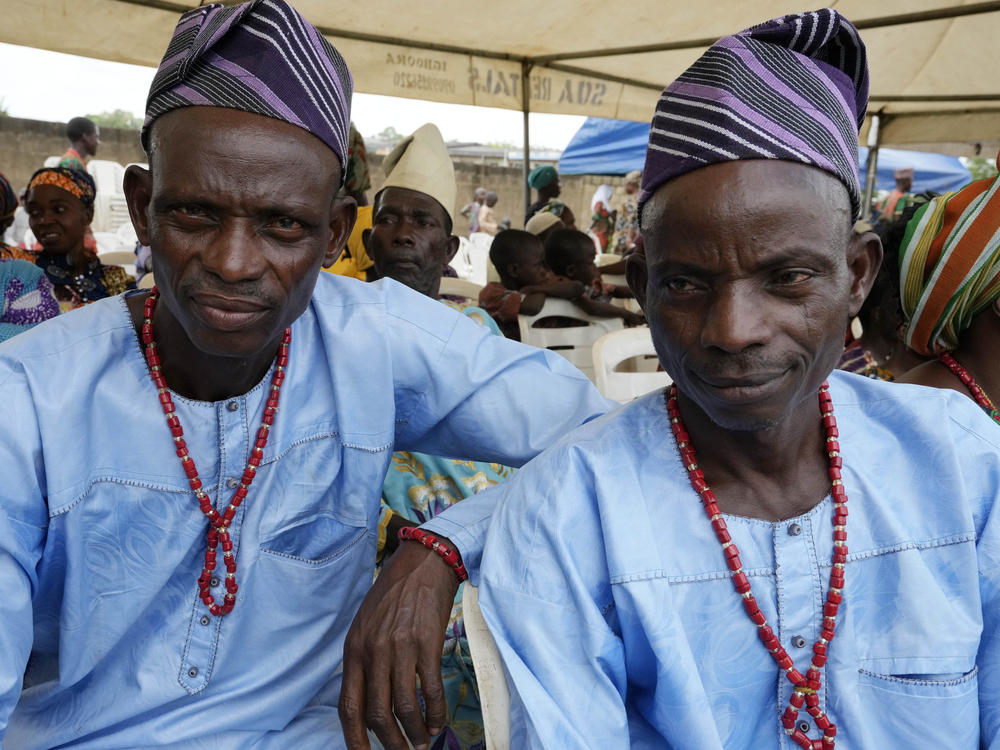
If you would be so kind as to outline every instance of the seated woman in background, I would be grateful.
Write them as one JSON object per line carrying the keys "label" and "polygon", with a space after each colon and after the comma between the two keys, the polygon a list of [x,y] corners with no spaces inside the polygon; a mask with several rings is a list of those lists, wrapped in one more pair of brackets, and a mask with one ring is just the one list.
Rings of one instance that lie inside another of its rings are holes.
{"label": "seated woman in background", "polygon": [[51,281],[63,310],[71,309],[135,288],[135,280],[120,266],[104,266],[94,253],[85,246],[85,234],[92,220],[95,189],[94,181],[88,173],[66,168],[55,167],[37,170],[29,182],[26,203],[30,227],[42,248],[35,261]]}
{"label": "seated woman in background", "polygon": [[917,353],[936,358],[912,369],[900,381],[956,390],[970,396],[1000,424],[1000,359],[997,355],[1000,336],[1000,177],[973,182],[959,191],[937,197],[918,210],[907,225],[900,253],[900,287],[903,312],[907,319],[906,344]]}

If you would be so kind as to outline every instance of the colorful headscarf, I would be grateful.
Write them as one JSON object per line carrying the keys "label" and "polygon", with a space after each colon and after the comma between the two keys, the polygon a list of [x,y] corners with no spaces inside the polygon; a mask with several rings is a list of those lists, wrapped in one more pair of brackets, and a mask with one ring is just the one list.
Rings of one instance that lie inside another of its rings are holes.
{"label": "colorful headscarf", "polygon": [[906,346],[921,354],[930,355],[957,348],[961,334],[976,315],[1000,295],[1000,176],[972,183],[959,191],[941,195],[920,208],[907,225],[900,248],[900,284],[903,312],[908,321],[905,337]]}
{"label": "colorful headscarf", "polygon": [[835,10],[823,10],[785,16],[720,39],[664,91],[657,104],[652,123],[639,202],[640,209],[660,186],[676,177],[710,164],[736,160],[778,159],[815,166],[836,176],[847,187],[855,220],[860,214],[861,195],[857,170],[857,136],[868,102],[868,71],[865,47],[853,25]]}
{"label": "colorful headscarf", "polygon": [[40,185],[52,185],[72,194],[82,202],[85,208],[91,208],[94,203],[96,192],[95,182],[88,172],[64,167],[47,167],[38,170],[32,175],[28,185],[28,191]]}
{"label": "colorful headscarf", "polygon": [[530,187],[536,190],[547,186],[555,182],[558,177],[558,172],[552,165],[543,165],[535,168],[528,174],[528,183]]}
{"label": "colorful headscarf", "polygon": [[300,127],[318,137],[337,154],[344,174],[347,160],[352,77],[340,53],[285,0],[253,0],[236,6],[206,5],[182,14],[149,91],[141,139],[148,151],[150,126],[158,117],[177,108],[189,106],[214,106],[234,109],[274,118]]}
{"label": "colorful headscarf", "polygon": [[12,217],[18,205],[17,197],[9,182],[2,173],[0,176],[0,222]]}

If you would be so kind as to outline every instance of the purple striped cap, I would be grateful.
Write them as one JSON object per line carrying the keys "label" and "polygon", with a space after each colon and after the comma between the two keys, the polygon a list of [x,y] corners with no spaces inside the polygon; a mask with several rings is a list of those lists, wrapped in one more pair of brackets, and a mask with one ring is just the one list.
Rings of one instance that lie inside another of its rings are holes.
{"label": "purple striped cap", "polygon": [[335,152],[343,166],[346,161],[353,79],[340,53],[301,15],[284,0],[254,0],[232,7],[212,3],[182,14],[149,91],[141,140],[147,152],[151,125],[158,117],[174,109],[189,106],[214,106],[235,109],[278,119],[303,128],[323,141]]}
{"label": "purple striped cap", "polygon": [[654,113],[647,150],[639,203],[640,210],[657,188],[674,178],[712,163],[750,159],[779,159],[811,165],[832,173],[847,187],[855,219],[860,215],[861,196],[857,167],[857,137],[868,103],[868,71],[865,47],[853,25],[833,9],[784,16],[719,40],[661,94]]}

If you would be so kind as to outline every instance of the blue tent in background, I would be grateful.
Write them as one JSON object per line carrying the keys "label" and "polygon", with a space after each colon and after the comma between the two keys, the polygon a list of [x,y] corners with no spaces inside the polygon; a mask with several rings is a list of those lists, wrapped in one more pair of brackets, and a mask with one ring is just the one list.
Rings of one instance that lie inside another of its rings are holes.
{"label": "blue tent in background", "polygon": [[[633,169],[642,169],[650,124],[597,118],[588,118],[571,140],[559,159],[559,171],[563,174],[593,174],[622,175]],[[876,190],[891,190],[894,186],[893,171],[911,166],[915,171],[913,192],[929,190],[940,192],[955,190],[971,181],[971,175],[958,158],[917,151],[903,151],[883,148],[879,150]],[[861,147],[859,151],[859,170],[862,182],[865,178],[868,149]]]}

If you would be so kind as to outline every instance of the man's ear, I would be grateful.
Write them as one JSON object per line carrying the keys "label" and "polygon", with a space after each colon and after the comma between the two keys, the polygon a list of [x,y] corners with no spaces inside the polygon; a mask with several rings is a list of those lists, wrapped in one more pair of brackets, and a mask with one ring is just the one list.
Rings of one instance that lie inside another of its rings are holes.
{"label": "man's ear", "polygon": [[849,241],[847,259],[851,279],[849,312],[852,319],[857,314],[868,295],[874,283],[883,258],[883,250],[880,238],[873,231],[863,233],[853,233]]}
{"label": "man's ear", "polygon": [[152,177],[150,171],[135,165],[131,165],[125,170],[123,186],[130,217],[138,239],[143,245],[150,246],[149,218],[148,214],[152,192]]}
{"label": "man's ear", "polygon": [[646,260],[646,256],[644,252],[634,252],[626,257],[626,265],[625,274],[627,282],[641,308],[646,312],[646,289],[648,278],[648,270]]}
{"label": "man's ear", "polygon": [[460,246],[460,239],[454,235],[449,235],[447,242],[445,256],[443,265],[449,265],[452,259],[454,258],[458,251]]}
{"label": "man's ear", "polygon": [[331,207],[330,230],[330,239],[324,254],[323,267],[330,267],[340,256],[354,227],[357,217],[357,204],[353,197],[346,196],[336,198]]}

